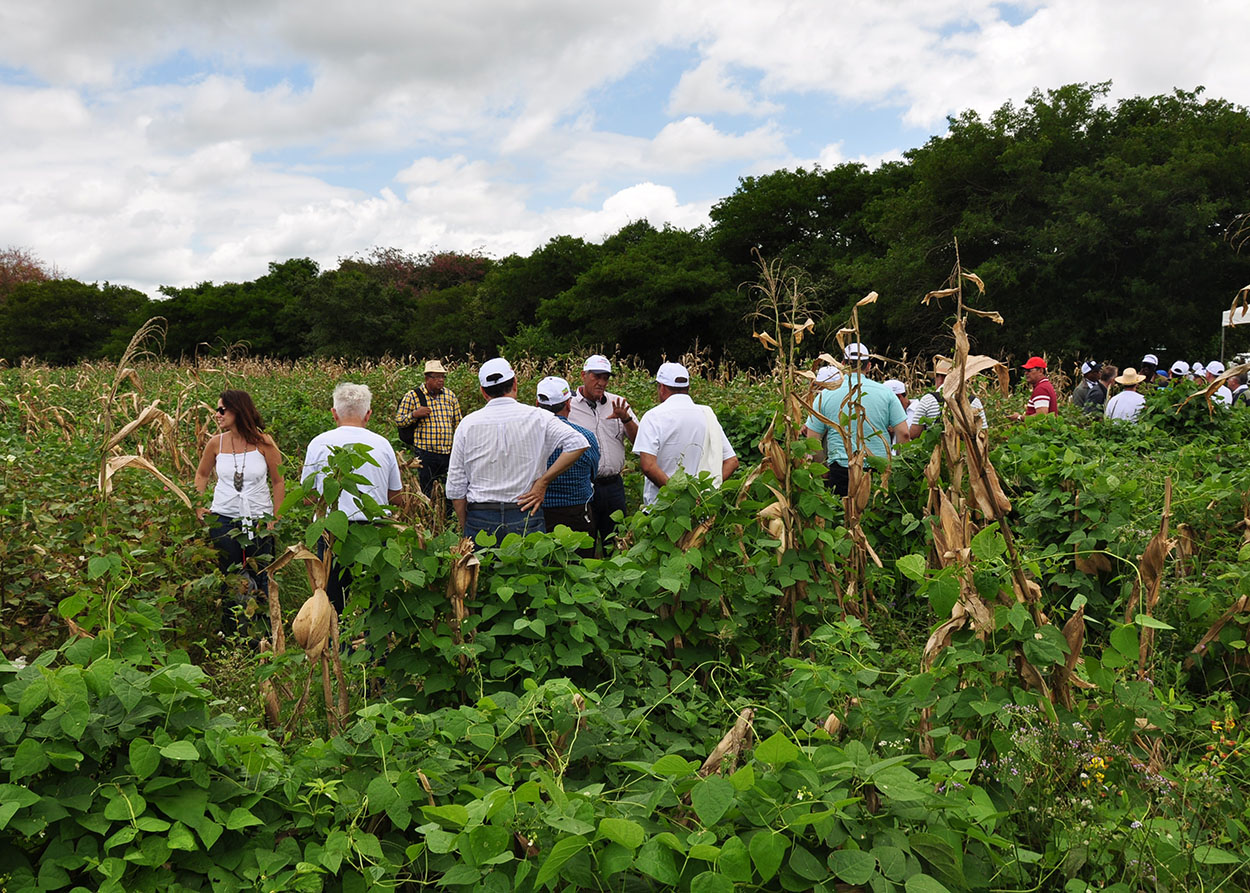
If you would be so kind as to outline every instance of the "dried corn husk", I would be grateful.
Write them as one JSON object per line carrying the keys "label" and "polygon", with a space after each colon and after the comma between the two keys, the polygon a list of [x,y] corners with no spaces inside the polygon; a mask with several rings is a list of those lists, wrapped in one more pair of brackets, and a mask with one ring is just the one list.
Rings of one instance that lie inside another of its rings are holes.
{"label": "dried corn husk", "polygon": [[292,634],[297,643],[304,649],[310,661],[319,657],[325,645],[330,629],[332,615],[336,613],[328,598],[324,589],[318,589],[303,604],[292,624]]}

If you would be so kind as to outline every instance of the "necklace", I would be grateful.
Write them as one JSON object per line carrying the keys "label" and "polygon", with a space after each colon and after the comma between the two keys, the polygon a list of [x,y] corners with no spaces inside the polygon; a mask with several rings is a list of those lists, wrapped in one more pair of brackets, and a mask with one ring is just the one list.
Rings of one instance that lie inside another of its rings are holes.
{"label": "necklace", "polygon": [[[232,447],[231,455],[234,468],[233,481],[233,486],[237,492],[241,492],[244,485],[244,471],[239,467],[237,455],[238,455],[234,450],[234,438],[232,433],[231,445]],[[246,466],[246,455],[243,462]]]}

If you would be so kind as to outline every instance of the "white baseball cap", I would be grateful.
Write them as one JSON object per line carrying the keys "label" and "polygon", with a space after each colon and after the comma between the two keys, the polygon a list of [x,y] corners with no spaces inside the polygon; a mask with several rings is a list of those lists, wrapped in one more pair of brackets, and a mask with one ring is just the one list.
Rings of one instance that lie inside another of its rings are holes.
{"label": "white baseball cap", "polygon": [[831,364],[823,367],[818,370],[815,377],[816,382],[821,383],[837,384],[843,380],[843,372],[836,366]]}
{"label": "white baseball cap", "polygon": [[1190,370],[1189,364],[1182,360],[1177,360],[1171,365],[1170,370],[1173,375],[1185,375],[1189,374]]}
{"label": "white baseball cap", "polygon": [[1225,364],[1217,360],[1208,363],[1205,367],[1207,374],[1218,376],[1223,374],[1226,370]]}
{"label": "white baseball cap", "polygon": [[904,383],[897,379],[889,379],[882,383],[887,387],[895,394],[899,396],[904,396],[906,393],[906,387]]}
{"label": "white baseball cap", "polygon": [[584,372],[601,372],[612,373],[611,363],[605,356],[596,354],[588,357],[584,363],[582,370]]}
{"label": "white baseball cap", "polygon": [[1192,365],[1190,370],[1192,374],[1197,375],[1204,375],[1206,370],[1201,362],[1196,362]]}
{"label": "white baseball cap", "polygon": [[549,376],[542,379],[537,386],[537,395],[538,401],[542,406],[556,407],[566,403],[572,395],[569,383],[563,378],[555,376]]}
{"label": "white baseball cap", "polygon": [[479,369],[479,384],[484,388],[500,384],[515,378],[515,373],[507,360],[501,357],[496,357],[485,362]]}
{"label": "white baseball cap", "polygon": [[683,364],[672,362],[665,362],[658,368],[655,381],[668,387],[685,388],[689,386],[690,382],[689,372]]}
{"label": "white baseball cap", "polygon": [[869,359],[871,355],[869,350],[864,344],[857,342],[853,342],[845,347],[843,352],[844,358],[849,361],[860,361]]}
{"label": "white baseball cap", "polygon": [[1156,366],[1160,363],[1156,355],[1147,353],[1142,359],[1142,365],[1149,364]]}

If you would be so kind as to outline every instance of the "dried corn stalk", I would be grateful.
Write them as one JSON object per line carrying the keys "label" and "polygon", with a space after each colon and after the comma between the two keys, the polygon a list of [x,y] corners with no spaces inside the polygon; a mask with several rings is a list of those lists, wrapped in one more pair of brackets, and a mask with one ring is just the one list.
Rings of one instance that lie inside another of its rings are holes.
{"label": "dried corn stalk", "polygon": [[743,749],[751,746],[752,724],[755,712],[753,708],[743,708],[740,712],[734,726],[725,734],[700,767],[698,774],[703,777],[719,772],[723,767],[727,767],[727,771],[732,772]]}
{"label": "dried corn stalk", "polygon": [[[1169,476],[1165,482],[1164,505],[1160,521],[1160,528],[1147,545],[1139,560],[1138,577],[1126,609],[1125,623],[1132,622],[1139,605],[1146,617],[1152,617],[1159,598],[1165,561],[1176,544],[1176,540],[1167,538],[1172,496],[1172,481]],[[1156,631],[1151,627],[1146,626],[1141,629],[1139,644],[1139,676],[1145,678],[1146,668]]]}

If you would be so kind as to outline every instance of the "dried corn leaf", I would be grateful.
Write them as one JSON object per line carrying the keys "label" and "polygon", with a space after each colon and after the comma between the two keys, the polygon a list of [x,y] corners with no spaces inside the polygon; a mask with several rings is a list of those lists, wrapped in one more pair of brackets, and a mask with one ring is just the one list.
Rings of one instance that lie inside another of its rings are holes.
{"label": "dried corn leaf", "polygon": [[953,607],[951,617],[938,626],[929,637],[923,650],[921,664],[922,671],[928,671],[933,665],[940,653],[949,645],[954,632],[963,628],[967,624],[968,616],[965,606],[961,602],[957,602]]}
{"label": "dried corn leaf", "polygon": [[1195,656],[1199,657],[1203,656],[1211,643],[1217,639],[1224,626],[1236,615],[1242,613],[1250,613],[1250,595],[1239,597],[1212,625],[1192,650],[1191,655],[1186,660],[1185,665],[1186,669],[1193,666]]}
{"label": "dried corn leaf", "polygon": [[979,293],[983,295],[985,294],[985,286],[980,277],[973,273],[962,271],[961,272],[962,277],[974,283],[977,288]]}
{"label": "dried corn leaf", "polygon": [[985,311],[968,307],[964,307],[966,312],[987,318],[1000,325],[1004,324],[1004,318],[996,311]]}
{"label": "dried corn leaf", "polygon": [[960,292],[958,288],[946,288],[928,292],[922,299],[922,304],[927,305],[931,300],[935,300],[956,295]]}
{"label": "dried corn leaf", "polygon": [[99,488],[106,496],[112,492],[112,479],[116,472],[123,468],[136,468],[147,471],[155,477],[181,500],[189,509],[193,508],[192,502],[184,491],[150,462],[141,456],[134,455],[110,457],[103,466],[99,483]]}
{"label": "dried corn leaf", "polygon": [[753,333],[752,337],[758,340],[769,350],[773,350],[779,346],[779,342],[772,336],[766,332]]}
{"label": "dried corn leaf", "polygon": [[726,761],[734,762],[743,748],[749,744],[752,733],[752,724],[755,713],[754,709],[748,707],[741,710],[735,723],[711,752],[698,771],[699,776],[706,777],[719,771]]}
{"label": "dried corn leaf", "polygon": [[855,305],[856,308],[872,304],[877,302],[879,296],[876,291],[872,291],[863,298],[858,301]]}

